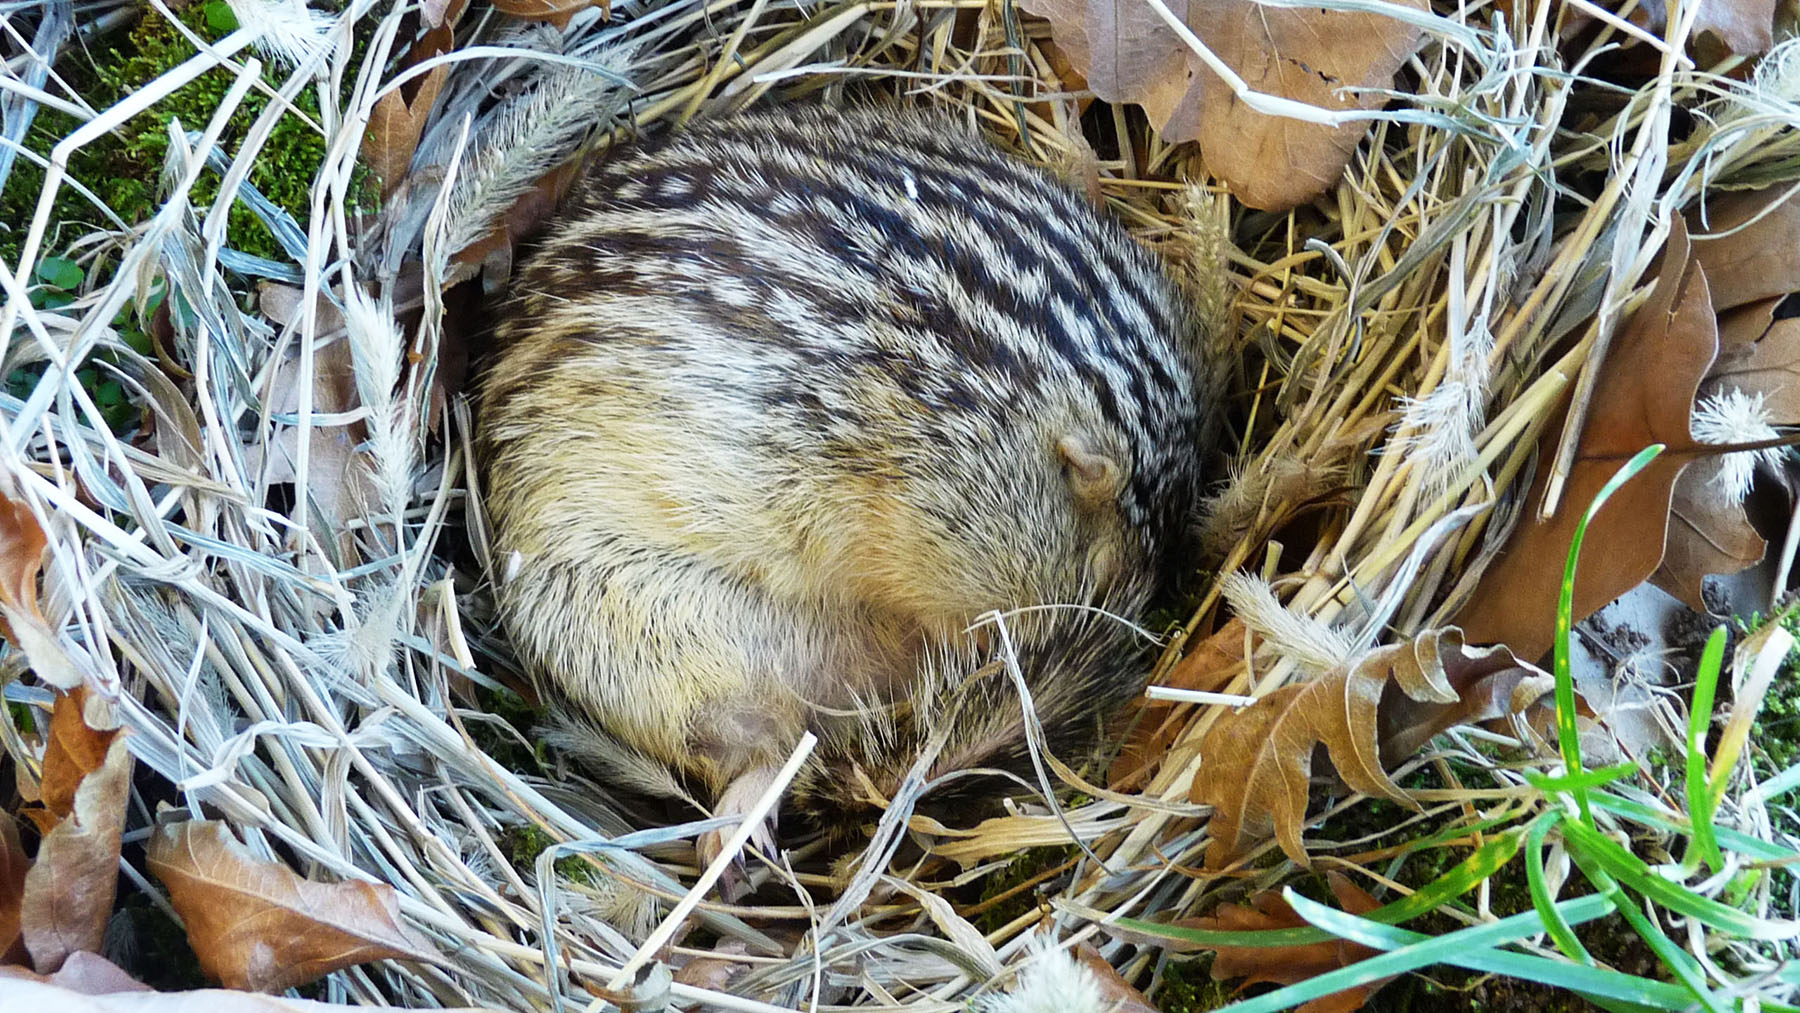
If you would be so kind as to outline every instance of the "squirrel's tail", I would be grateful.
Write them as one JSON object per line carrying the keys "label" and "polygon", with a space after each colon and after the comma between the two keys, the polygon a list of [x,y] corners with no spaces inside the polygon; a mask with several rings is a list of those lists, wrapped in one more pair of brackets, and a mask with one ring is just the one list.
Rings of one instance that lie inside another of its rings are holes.
{"label": "squirrel's tail", "polygon": [[[1120,707],[1142,691],[1152,663],[1149,635],[1124,617],[1139,614],[1142,594],[1110,595],[1109,602],[1126,608],[1051,606],[983,618],[959,646],[944,648],[924,664],[911,693],[893,704],[814,718],[820,743],[789,789],[789,811],[829,830],[847,830],[876,815],[915,777],[935,784],[920,802],[920,811],[970,824],[970,805],[1040,788],[1040,774],[1051,768],[1033,763],[1033,749],[1044,751],[1077,769],[1087,760]],[[1048,774],[1052,789],[1060,785],[1054,774]]]}

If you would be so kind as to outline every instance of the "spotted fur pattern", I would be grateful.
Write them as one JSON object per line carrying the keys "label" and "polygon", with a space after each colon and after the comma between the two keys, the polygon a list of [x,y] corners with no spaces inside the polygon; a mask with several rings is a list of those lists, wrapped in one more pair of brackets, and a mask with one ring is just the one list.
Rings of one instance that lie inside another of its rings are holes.
{"label": "spotted fur pattern", "polygon": [[[495,529],[501,613],[523,661],[593,719],[623,750],[673,769],[717,799],[743,777],[782,761],[805,726],[829,732],[841,764],[849,741],[864,740],[866,767],[901,765],[908,733],[842,717],[930,692],[993,647],[961,631],[985,610],[1100,599],[1127,615],[1142,609],[1194,495],[1198,424],[1196,325],[1153,258],[1066,187],[935,116],[817,110],[767,113],[718,122],[614,152],[588,170],[499,309],[497,351],[480,390],[485,503]],[[1052,611],[1019,619],[1015,633],[1048,726],[1094,725],[1099,711],[1132,691],[1126,648]],[[956,756],[1017,753],[1017,724],[984,720],[957,741]],[[1058,651],[1099,637],[1109,648]]]}

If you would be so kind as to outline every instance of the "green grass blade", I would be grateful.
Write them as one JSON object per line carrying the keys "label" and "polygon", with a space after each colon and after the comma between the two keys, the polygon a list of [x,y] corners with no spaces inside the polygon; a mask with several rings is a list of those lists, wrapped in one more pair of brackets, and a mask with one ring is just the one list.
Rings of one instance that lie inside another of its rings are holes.
{"label": "green grass blade", "polygon": [[[1661,444],[1653,444],[1636,454],[1605,483],[1577,524],[1567,556],[1557,604],[1553,658],[1553,672],[1556,688],[1558,740],[1567,773],[1573,775],[1583,770],[1580,750],[1570,658],[1574,582],[1580,550],[1589,524],[1604,504],[1623,484],[1641,471],[1666,448]],[[1584,822],[1592,824],[1587,788],[1577,787],[1572,790]]]}
{"label": "green grass blade", "polygon": [[1715,930],[1742,937],[1773,940],[1793,938],[1800,927],[1793,923],[1759,918],[1700,895],[1655,873],[1647,864],[1603,834],[1584,824],[1565,821],[1563,832],[1573,854],[1589,859],[1625,886],[1667,909],[1697,919]]}
{"label": "green grass blade", "polygon": [[[1689,822],[1647,805],[1609,793],[1599,793],[1592,797],[1596,808],[1657,829],[1682,834],[1689,834],[1693,831]],[[1721,847],[1763,862],[1800,863],[1800,852],[1723,827],[1715,827],[1714,832]]]}
{"label": "green grass blade", "polygon": [[1693,830],[1689,852],[1683,863],[1695,868],[1701,859],[1715,872],[1723,870],[1723,860],[1714,831],[1712,818],[1719,800],[1708,784],[1706,739],[1711,723],[1717,682],[1722,669],[1727,630],[1723,625],[1715,628],[1705,646],[1697,672],[1689,718],[1686,764],[1687,801]]}
{"label": "green grass blade", "polygon": [[1594,770],[1585,770],[1561,776],[1551,777],[1528,770],[1521,771],[1531,785],[1546,793],[1568,792],[1602,786],[1627,777],[1639,771],[1641,767],[1635,762],[1627,761],[1615,765]]}
{"label": "green grass blade", "polygon": [[1531,823],[1524,849],[1529,893],[1545,929],[1559,950],[1571,959],[1583,964],[1591,965],[1595,962],[1561,915],[1549,891],[1543,863],[1544,840],[1548,833],[1562,818],[1561,811],[1551,810]]}
{"label": "green grass blade", "polygon": [[[1333,993],[1439,963],[1473,967],[1491,957],[1512,956],[1490,949],[1542,931],[1535,912],[1432,937],[1352,916],[1297,896],[1290,890],[1285,894],[1302,916],[1344,938],[1390,952],[1245,1001],[1222,1007],[1219,1013],[1272,1013]],[[1629,976],[1607,970],[1595,978],[1595,993],[1641,1003],[1656,1009],[1681,1009],[1692,1001],[1685,991],[1659,982],[1644,982],[1648,989],[1600,979],[1608,975],[1637,982]],[[1597,895],[1562,902],[1561,915],[1574,925],[1604,916],[1614,910],[1610,901]],[[1677,993],[1677,1003],[1646,1001],[1659,988]],[[1588,971],[1596,970],[1532,957],[1542,963]],[[1493,970],[1483,965],[1476,970]]]}
{"label": "green grass blade", "polygon": [[[1398,923],[1434,911],[1465,893],[1506,865],[1525,839],[1523,829],[1496,836],[1455,866],[1416,892],[1367,913],[1364,917],[1377,922]],[[1118,917],[1112,924],[1139,934],[1202,947],[1268,947],[1301,945],[1326,941],[1333,938],[1328,932],[1315,928],[1228,931],[1196,929]]]}
{"label": "green grass blade", "polygon": [[1668,938],[1654,921],[1638,908],[1636,901],[1625,893],[1614,879],[1598,866],[1592,854],[1571,848],[1571,857],[1600,892],[1612,899],[1627,922],[1645,942],[1661,962],[1682,984],[1699,1004],[1710,1013],[1723,1013],[1725,1008],[1707,985],[1704,972],[1696,960]]}

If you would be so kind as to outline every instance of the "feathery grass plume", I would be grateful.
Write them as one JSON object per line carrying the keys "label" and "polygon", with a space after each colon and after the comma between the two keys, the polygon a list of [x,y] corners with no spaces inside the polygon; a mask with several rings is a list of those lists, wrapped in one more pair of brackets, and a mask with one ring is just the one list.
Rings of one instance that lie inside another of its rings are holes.
{"label": "feathery grass plume", "polygon": [[1310,669],[1326,671],[1344,664],[1356,653],[1355,646],[1346,634],[1312,617],[1295,612],[1281,604],[1269,582],[1258,576],[1240,570],[1221,578],[1220,591],[1236,615],[1252,630],[1262,635],[1277,652]]}
{"label": "feathery grass plume", "polygon": [[1028,961],[1018,973],[1013,990],[1002,994],[977,997],[970,1005],[971,1013],[1103,1013],[1112,1007],[1094,973],[1077,961],[1070,952],[1039,936],[1032,941]]}
{"label": "feathery grass plume", "polygon": [[326,34],[332,23],[331,17],[323,12],[311,10],[304,0],[226,0],[241,28],[258,33],[254,45],[265,54],[291,67],[297,67],[311,60],[327,43]]}
{"label": "feathery grass plume", "polygon": [[[544,176],[574,153],[590,132],[607,124],[623,103],[628,90],[605,75],[581,68],[556,65],[545,68],[530,88],[482,116],[471,133],[476,147],[470,164],[458,172],[449,203],[446,252],[452,255],[485,238],[520,198],[532,190]],[[636,46],[626,44],[605,55],[604,68],[612,72],[629,63]]]}
{"label": "feathery grass plume", "polygon": [[1450,331],[1450,361],[1444,378],[1423,397],[1401,397],[1402,417],[1396,427],[1400,434],[1384,453],[1398,453],[1412,462],[1433,499],[1452,485],[1464,467],[1477,456],[1476,438],[1486,424],[1486,406],[1493,336],[1484,315]]}
{"label": "feathery grass plume", "polygon": [[[1757,442],[1776,439],[1780,436],[1772,424],[1763,393],[1748,394],[1737,388],[1707,394],[1696,406],[1690,422],[1690,432],[1695,439],[1708,444],[1727,444]],[[1718,473],[1709,482],[1734,504],[1741,504],[1749,492],[1757,466],[1762,464],[1772,468],[1779,466],[1783,448],[1773,447],[1759,450],[1728,453],[1720,457]]]}
{"label": "feathery grass plume", "polygon": [[[345,293],[344,316],[354,367],[354,383],[367,415],[368,443],[376,487],[383,501],[379,506],[398,520],[410,500],[417,457],[412,414],[404,398],[397,393],[406,341],[385,302],[379,304],[354,285]],[[367,504],[371,512],[378,505]]]}

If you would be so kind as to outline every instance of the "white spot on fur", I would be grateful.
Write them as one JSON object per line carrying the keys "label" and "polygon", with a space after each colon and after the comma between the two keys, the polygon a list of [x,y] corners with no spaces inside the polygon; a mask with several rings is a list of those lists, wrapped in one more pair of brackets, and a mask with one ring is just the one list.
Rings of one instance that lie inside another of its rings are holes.
{"label": "white spot on fur", "polygon": [[919,193],[915,177],[911,172],[903,172],[902,177],[905,189],[908,199],[915,201],[919,200]]}

